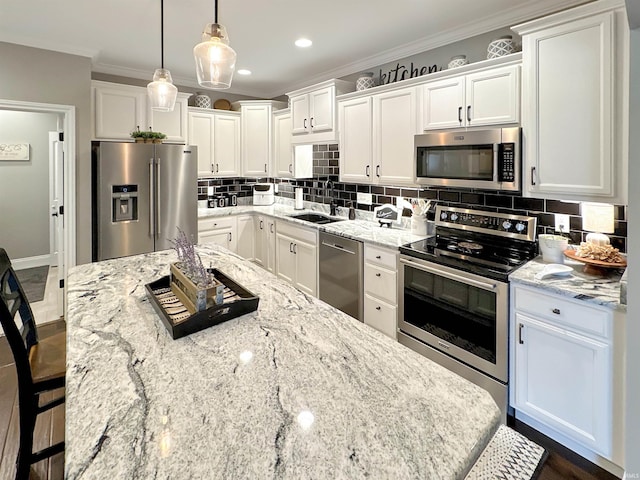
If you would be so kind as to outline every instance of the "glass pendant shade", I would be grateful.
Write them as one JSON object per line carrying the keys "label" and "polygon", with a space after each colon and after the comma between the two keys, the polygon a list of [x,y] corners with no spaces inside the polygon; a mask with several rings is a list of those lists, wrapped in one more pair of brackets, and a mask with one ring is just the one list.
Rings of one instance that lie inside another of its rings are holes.
{"label": "glass pendant shade", "polygon": [[147,90],[149,105],[151,109],[162,111],[173,111],[177,96],[178,90],[172,82],[172,78],[169,70],[161,68],[162,69],[156,69],[153,77],[153,81],[147,85]]}
{"label": "glass pendant shade", "polygon": [[225,27],[216,23],[209,23],[206,27],[202,37],[202,42],[195,46],[193,51],[196,64],[196,71],[199,85],[205,88],[212,89],[226,89],[230,87],[235,69],[237,53],[228,45],[229,39]]}

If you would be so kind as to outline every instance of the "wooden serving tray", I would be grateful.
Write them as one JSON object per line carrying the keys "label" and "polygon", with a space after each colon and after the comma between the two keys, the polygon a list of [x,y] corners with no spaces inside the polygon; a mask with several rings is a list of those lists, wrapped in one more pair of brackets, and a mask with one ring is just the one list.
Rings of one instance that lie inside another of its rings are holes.
{"label": "wooden serving tray", "polygon": [[585,273],[598,273],[599,269],[615,269],[624,268],[628,265],[626,261],[618,263],[608,262],[582,257],[577,256],[575,250],[568,249],[564,251],[564,255],[569,258],[583,263],[585,264]]}
{"label": "wooden serving tray", "polygon": [[217,304],[200,312],[190,313],[188,307],[171,291],[171,277],[167,275],[155,281],[145,285],[150,302],[174,340],[224,322],[251,312],[257,310],[259,302],[259,298],[217,269],[207,269],[225,286],[223,294],[224,299],[222,304]]}

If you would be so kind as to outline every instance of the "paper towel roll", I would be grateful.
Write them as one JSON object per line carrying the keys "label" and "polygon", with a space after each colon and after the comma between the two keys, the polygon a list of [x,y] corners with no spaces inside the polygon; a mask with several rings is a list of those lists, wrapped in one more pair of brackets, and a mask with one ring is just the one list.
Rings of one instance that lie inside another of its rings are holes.
{"label": "paper towel roll", "polygon": [[294,208],[299,210],[304,208],[303,201],[303,188],[296,188],[295,191],[295,206]]}

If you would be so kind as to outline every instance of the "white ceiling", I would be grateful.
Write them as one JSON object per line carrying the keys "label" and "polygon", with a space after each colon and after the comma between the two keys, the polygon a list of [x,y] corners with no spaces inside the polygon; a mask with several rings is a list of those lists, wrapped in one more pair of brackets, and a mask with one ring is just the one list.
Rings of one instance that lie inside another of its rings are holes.
{"label": "white ceiling", "polygon": [[[345,76],[449,43],[544,15],[588,0],[219,0],[219,22],[227,27],[232,46],[237,52],[237,69],[246,68],[254,73],[246,78],[236,74],[230,92],[272,99],[296,88],[332,78]],[[160,0],[0,0],[0,41],[92,57],[93,71],[135,78],[151,80],[154,69],[160,67]],[[164,0],[165,67],[171,71],[175,84],[197,87],[192,49],[199,42],[205,24],[213,21],[213,0]],[[299,37],[309,37],[314,43],[308,50],[295,47],[293,43]]]}

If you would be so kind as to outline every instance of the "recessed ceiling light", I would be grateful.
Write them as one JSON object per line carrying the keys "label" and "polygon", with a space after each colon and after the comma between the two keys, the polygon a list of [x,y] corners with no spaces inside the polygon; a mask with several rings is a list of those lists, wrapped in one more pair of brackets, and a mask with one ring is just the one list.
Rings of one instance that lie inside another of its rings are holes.
{"label": "recessed ceiling light", "polygon": [[238,74],[243,75],[251,75],[252,72],[250,70],[246,69],[241,69],[237,71]]}
{"label": "recessed ceiling light", "polygon": [[312,45],[312,41],[308,39],[304,38],[301,38],[295,41],[295,45],[302,48],[310,47]]}

